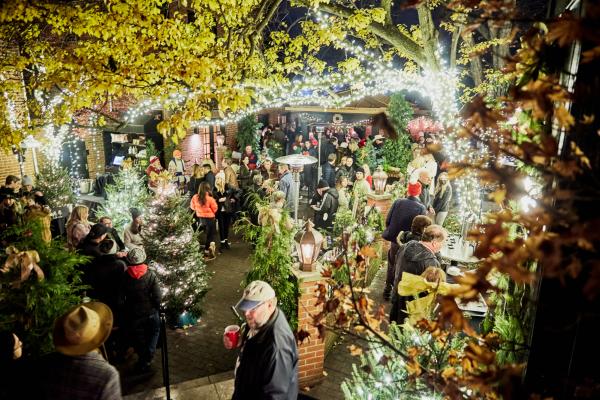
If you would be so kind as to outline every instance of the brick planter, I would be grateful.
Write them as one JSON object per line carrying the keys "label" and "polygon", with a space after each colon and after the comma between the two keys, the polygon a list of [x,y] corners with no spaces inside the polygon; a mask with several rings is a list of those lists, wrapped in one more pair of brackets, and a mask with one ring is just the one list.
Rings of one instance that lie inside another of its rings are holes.
{"label": "brick planter", "polygon": [[374,206],[379,209],[384,220],[385,220],[390,209],[392,205],[392,194],[386,194],[378,195],[370,192],[367,196],[367,206]]}
{"label": "brick planter", "polygon": [[318,331],[313,325],[312,316],[320,312],[323,308],[316,306],[317,299],[315,290],[322,279],[320,272],[304,272],[294,268],[293,270],[299,281],[300,296],[298,300],[298,328],[307,331],[311,336],[298,344],[299,364],[298,370],[299,378],[299,385],[301,389],[307,386],[312,386],[323,379],[323,369],[325,353],[325,344],[323,338],[320,338]]}

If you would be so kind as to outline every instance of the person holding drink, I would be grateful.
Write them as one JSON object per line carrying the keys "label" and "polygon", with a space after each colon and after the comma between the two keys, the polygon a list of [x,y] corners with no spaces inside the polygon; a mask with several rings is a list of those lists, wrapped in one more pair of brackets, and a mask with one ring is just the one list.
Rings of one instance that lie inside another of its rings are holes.
{"label": "person holding drink", "polygon": [[296,342],[285,315],[277,306],[277,299],[273,288],[266,282],[257,280],[252,282],[246,287],[240,300],[235,307],[244,313],[246,323],[241,326],[231,325],[226,328],[223,337],[224,346],[228,349],[240,349],[235,369],[235,386],[232,400],[251,399],[296,399],[298,395],[298,358]]}

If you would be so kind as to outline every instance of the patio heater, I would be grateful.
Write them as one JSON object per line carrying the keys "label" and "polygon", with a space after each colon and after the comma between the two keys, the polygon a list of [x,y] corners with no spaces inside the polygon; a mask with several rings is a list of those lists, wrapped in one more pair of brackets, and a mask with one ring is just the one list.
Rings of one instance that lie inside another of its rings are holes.
{"label": "patio heater", "polygon": [[298,208],[299,200],[300,178],[300,172],[302,172],[304,166],[307,165],[312,164],[318,161],[317,159],[311,156],[307,156],[299,154],[289,155],[280,157],[275,160],[277,163],[289,165],[293,175],[294,183],[295,202],[294,207],[294,220],[297,221]]}

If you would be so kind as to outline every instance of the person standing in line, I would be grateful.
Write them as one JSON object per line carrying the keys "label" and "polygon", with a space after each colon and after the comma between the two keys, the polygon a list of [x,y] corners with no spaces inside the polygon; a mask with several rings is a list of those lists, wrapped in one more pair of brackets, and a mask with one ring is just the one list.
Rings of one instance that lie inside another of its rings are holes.
{"label": "person standing in line", "polygon": [[427,170],[423,169],[418,172],[418,181],[421,185],[421,193],[419,197],[423,205],[427,208],[427,212],[432,215],[434,214],[434,210],[432,207],[432,201],[430,191],[430,187],[432,179]]}
{"label": "person standing in line", "polygon": [[439,225],[430,225],[424,230],[420,241],[411,241],[401,248],[396,257],[395,275],[393,284],[392,295],[392,304],[390,312],[390,322],[394,321],[398,324],[402,324],[407,316],[406,309],[406,302],[412,300],[412,296],[400,296],[398,293],[398,284],[402,277],[402,273],[405,272],[416,275],[420,275],[429,267],[441,268],[441,257],[439,253],[444,246],[448,235],[447,231]]}
{"label": "person standing in line", "polygon": [[336,170],[335,166],[336,158],[336,153],[331,153],[327,158],[327,162],[322,165],[321,178],[326,181],[329,187],[335,187],[336,175]]}
{"label": "person standing in line", "polygon": [[435,190],[435,196],[433,200],[432,207],[435,213],[435,224],[442,226],[448,214],[449,209],[452,198],[452,188],[449,182],[449,178],[447,172],[442,172],[438,177],[438,181]]}
{"label": "person standing in line", "polygon": [[136,371],[141,373],[152,372],[151,363],[155,353],[160,331],[159,311],[162,299],[162,295],[157,276],[145,263],[146,259],[145,251],[141,248],[135,248],[130,251],[127,256],[128,267],[123,277],[120,296],[124,299],[122,310],[128,333],[133,340],[133,346],[139,358],[135,367]]}
{"label": "person standing in line", "polygon": [[73,209],[66,225],[67,243],[68,250],[75,250],[87,235],[90,231],[92,224],[88,221],[89,211],[88,207],[81,205],[76,205]]}
{"label": "person standing in line", "polygon": [[232,166],[232,158],[224,157],[221,163],[222,168],[225,175],[225,180],[226,184],[230,187],[234,189],[239,189],[239,186],[236,173]]}
{"label": "person standing in line", "polygon": [[348,177],[343,174],[337,178],[336,183],[336,188],[338,195],[339,208],[348,209],[350,204],[350,196],[348,190]]}
{"label": "person standing in line", "polygon": [[143,226],[143,218],[142,213],[139,209],[132,207],[130,211],[132,218],[132,222],[125,226],[124,231],[124,244],[128,249],[139,248],[143,248],[143,240],[141,235],[141,231]]}
{"label": "person standing in line", "polygon": [[292,174],[289,170],[289,166],[286,164],[279,164],[278,169],[280,176],[278,190],[284,192],[286,199],[286,208],[292,212],[293,212],[295,205],[297,200],[295,191],[293,178]]}
{"label": "person standing in line", "polygon": [[332,230],[335,217],[338,207],[338,191],[334,188],[330,188],[325,180],[321,179],[318,184],[316,189],[317,193],[311,202],[311,207],[314,211],[314,215],[315,227],[321,229],[328,231]]}
{"label": "person standing in line", "polygon": [[410,231],[414,219],[417,216],[426,214],[426,210],[423,204],[419,201],[418,197],[421,191],[421,186],[418,182],[413,184],[409,184],[406,198],[396,200],[388,213],[385,223],[386,227],[382,235],[383,239],[390,242],[390,246],[387,257],[388,260],[386,280],[384,290],[384,299],[388,301],[391,297],[392,286],[395,274],[396,258],[399,248],[399,246],[396,240],[399,234],[404,231]]}
{"label": "person standing in line", "polygon": [[39,363],[40,373],[36,375],[36,387],[41,393],[33,398],[60,400],[122,400],[119,372],[103,358],[100,349],[111,333],[113,322],[113,314],[108,306],[100,302],[88,302],[72,308],[54,322],[53,339],[56,352],[44,357]]}
{"label": "person standing in line", "polygon": [[213,167],[211,163],[206,160],[205,160],[203,164],[204,174],[204,179],[203,181],[208,183],[211,191],[214,189],[215,179],[215,175],[213,171]]}
{"label": "person standing in line", "polygon": [[[236,347],[240,349],[234,372],[235,376],[234,391],[232,400],[261,399],[296,400],[298,396],[298,357],[296,341],[284,314],[277,306],[277,299],[273,288],[267,283],[263,281],[253,281],[246,288],[236,307],[245,314],[246,323],[242,328],[242,333]],[[223,335],[223,341],[225,349],[232,349],[236,348],[227,335]]]}
{"label": "person standing in line", "polygon": [[204,181],[204,177],[205,173],[204,171],[204,167],[198,164],[194,164],[192,168],[192,174],[188,183],[188,193],[192,195],[192,196],[197,193],[201,182]]}
{"label": "person standing in line", "polygon": [[211,195],[211,186],[206,182],[202,182],[199,189],[199,193],[194,195],[191,199],[190,208],[195,211],[196,216],[199,220],[200,225],[204,227],[206,235],[205,250],[205,260],[213,260],[216,256],[216,246],[215,242],[216,224],[216,214],[218,207],[217,203]]}
{"label": "person standing in line", "polygon": [[228,239],[231,222],[234,215],[238,207],[239,201],[239,195],[235,189],[226,183],[224,174],[220,173],[216,175],[215,188],[213,192],[213,196],[218,205],[218,209],[216,213],[216,218],[218,222],[218,226],[220,239],[220,248],[221,250],[230,248],[230,244]]}
{"label": "person standing in line", "polygon": [[[116,242],[118,248],[117,252],[124,252],[125,248],[125,244],[120,237],[116,229],[114,228],[112,219],[107,216],[103,216],[99,219],[99,223],[103,224],[107,229],[107,239],[110,239]],[[119,257],[123,257],[127,254],[122,253],[117,255]]]}

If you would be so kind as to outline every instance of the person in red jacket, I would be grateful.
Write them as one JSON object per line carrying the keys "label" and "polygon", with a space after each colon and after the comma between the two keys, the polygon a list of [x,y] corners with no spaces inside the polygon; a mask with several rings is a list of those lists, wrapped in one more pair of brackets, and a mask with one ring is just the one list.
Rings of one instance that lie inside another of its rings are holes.
{"label": "person in red jacket", "polygon": [[199,220],[200,225],[205,229],[206,236],[205,249],[205,259],[210,260],[214,259],[216,255],[215,232],[216,234],[216,213],[218,209],[217,202],[211,195],[211,189],[210,184],[206,182],[202,182],[200,185],[198,194],[196,194],[191,198],[190,208],[195,211],[196,216]]}

